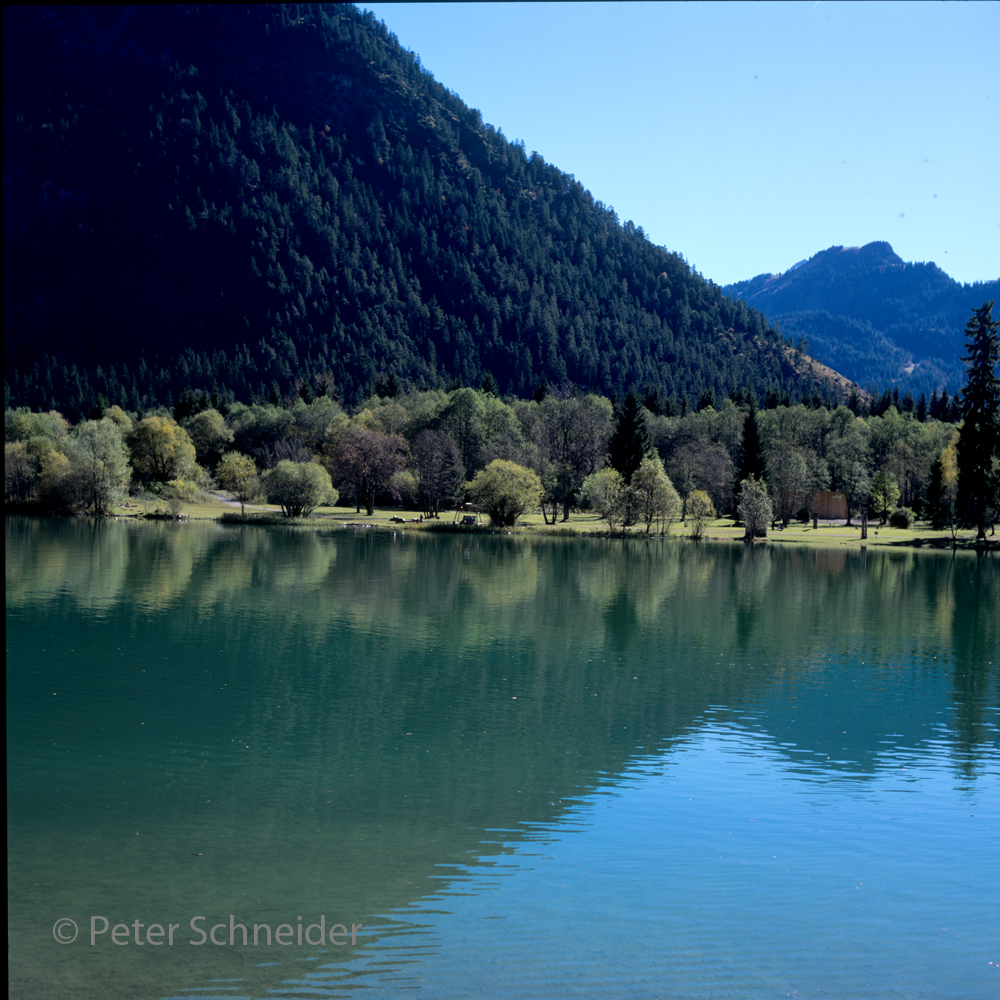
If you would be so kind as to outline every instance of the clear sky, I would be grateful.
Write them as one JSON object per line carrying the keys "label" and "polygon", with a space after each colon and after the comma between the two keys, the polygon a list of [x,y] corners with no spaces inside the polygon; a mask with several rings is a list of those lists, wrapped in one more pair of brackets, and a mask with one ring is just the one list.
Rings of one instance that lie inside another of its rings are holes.
{"label": "clear sky", "polygon": [[1000,278],[1000,90],[996,53],[1000,30],[1000,2],[844,2],[785,0],[780,2],[394,3],[359,4],[373,11],[434,76],[503,133],[579,180],[597,198],[720,285],[787,268],[825,248],[887,240],[906,261],[933,261],[961,282]]}

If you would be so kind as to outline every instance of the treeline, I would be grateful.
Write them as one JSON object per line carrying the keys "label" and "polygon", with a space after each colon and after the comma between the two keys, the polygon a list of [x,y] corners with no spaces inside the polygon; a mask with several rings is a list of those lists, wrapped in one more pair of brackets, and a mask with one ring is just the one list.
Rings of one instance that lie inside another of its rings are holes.
{"label": "treeline", "polygon": [[796,372],[786,342],[756,309],[724,297],[720,289],[590,194],[572,177],[505,137],[423,69],[379,21],[347,4],[12,8],[5,20],[5,406],[60,411],[75,421],[112,406],[138,414],[181,405],[186,394],[206,394],[220,403],[277,403],[302,389],[334,391],[351,407],[391,380],[407,392],[479,385],[488,374],[502,393],[528,397],[541,379],[609,396],[645,385],[678,414],[709,392],[721,399],[740,386],[797,401],[813,393],[813,384]]}
{"label": "treeline", "polygon": [[[737,393],[679,416],[653,412],[636,392],[617,402],[598,395],[560,395],[542,384],[532,399],[501,398],[492,387],[375,394],[350,413],[328,394],[286,405],[231,403],[213,407],[204,395],[190,411],[131,413],[115,406],[73,425],[58,413],[8,409],[5,414],[5,489],[7,502],[39,509],[106,513],[130,493],[180,502],[214,486],[228,489],[244,502],[266,496],[293,515],[338,498],[371,512],[375,505],[403,504],[432,516],[465,498],[469,482],[498,459],[537,474],[546,519],[566,518],[584,495],[584,481],[610,466],[629,479],[644,458],[652,459],[665,474],[688,510],[694,494],[704,495],[719,514],[733,511],[739,484],[749,478],[765,484],[774,517],[784,522],[809,513],[817,490],[844,492],[851,512],[870,511],[886,518],[897,507],[944,525],[954,520],[958,426],[930,414],[930,405],[903,412],[891,399],[884,411],[783,404],[758,410],[752,393]],[[300,505],[296,489],[313,498]]]}

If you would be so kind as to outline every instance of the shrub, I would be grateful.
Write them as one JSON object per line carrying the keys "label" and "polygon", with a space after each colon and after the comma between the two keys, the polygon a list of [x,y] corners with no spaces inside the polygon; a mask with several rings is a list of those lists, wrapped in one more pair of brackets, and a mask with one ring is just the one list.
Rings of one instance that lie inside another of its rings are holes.
{"label": "shrub", "polygon": [[467,493],[490,517],[493,524],[499,526],[513,526],[519,518],[539,504],[542,494],[541,480],[535,472],[508,460],[497,459],[481,470],[467,486]]}
{"label": "shrub", "polygon": [[286,518],[306,517],[322,504],[335,504],[339,498],[338,492],[333,488],[329,474],[322,466],[315,462],[293,462],[289,460],[283,460],[264,477],[264,487],[269,502],[279,504]]}
{"label": "shrub", "polygon": [[165,499],[171,501],[195,501],[198,497],[200,492],[196,483],[179,479],[174,479],[165,483],[157,492]]}
{"label": "shrub", "polygon": [[909,508],[898,507],[892,512],[889,518],[889,523],[890,527],[899,528],[911,528],[916,519],[913,511]]}

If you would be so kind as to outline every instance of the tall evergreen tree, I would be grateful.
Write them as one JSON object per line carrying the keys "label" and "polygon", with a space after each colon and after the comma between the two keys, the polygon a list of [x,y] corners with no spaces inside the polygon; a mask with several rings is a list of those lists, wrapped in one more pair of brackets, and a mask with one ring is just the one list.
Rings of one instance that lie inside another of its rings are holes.
{"label": "tall evergreen tree", "polygon": [[948,525],[943,501],[944,495],[944,467],[940,457],[932,465],[926,495],[924,514],[931,523],[932,528],[940,530]]}
{"label": "tall evergreen tree", "polygon": [[765,476],[766,463],[760,438],[759,429],[756,417],[756,409],[752,404],[744,421],[743,437],[740,462],[737,477],[737,486],[747,479],[763,480]]}
{"label": "tall evergreen tree", "polygon": [[1000,481],[996,463],[1000,456],[1000,379],[997,374],[997,366],[1000,361],[1000,323],[991,319],[992,301],[988,301],[974,311],[966,327],[968,354],[962,357],[967,366],[967,380],[962,392],[963,425],[958,442],[958,507],[963,523],[977,528],[977,540],[985,541],[987,513],[995,509]]}
{"label": "tall evergreen tree", "polygon": [[651,438],[638,394],[633,389],[627,395],[619,414],[616,429],[609,443],[608,450],[610,464],[621,474],[627,486],[631,484],[632,477],[644,458],[652,452]]}

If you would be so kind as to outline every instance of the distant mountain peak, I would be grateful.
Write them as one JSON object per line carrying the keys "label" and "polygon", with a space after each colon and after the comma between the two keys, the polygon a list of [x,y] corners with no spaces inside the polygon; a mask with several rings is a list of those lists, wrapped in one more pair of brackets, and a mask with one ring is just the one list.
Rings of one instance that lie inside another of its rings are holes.
{"label": "distant mountain peak", "polygon": [[997,295],[998,281],[971,286],[959,284],[933,263],[908,263],[901,258],[887,241],[874,241],[862,246],[832,246],[778,274],[766,274],[722,288],[724,293],[739,298],[779,323],[784,336],[803,341],[838,371],[862,385],[898,384],[917,395],[945,387],[955,392],[965,374],[960,358],[964,345],[964,327],[970,309]]}
{"label": "distant mountain peak", "polygon": [[838,273],[860,268],[869,269],[906,265],[903,259],[897,255],[888,241],[874,241],[860,247],[834,246],[822,251],[800,264],[788,270],[805,269],[823,269]]}

